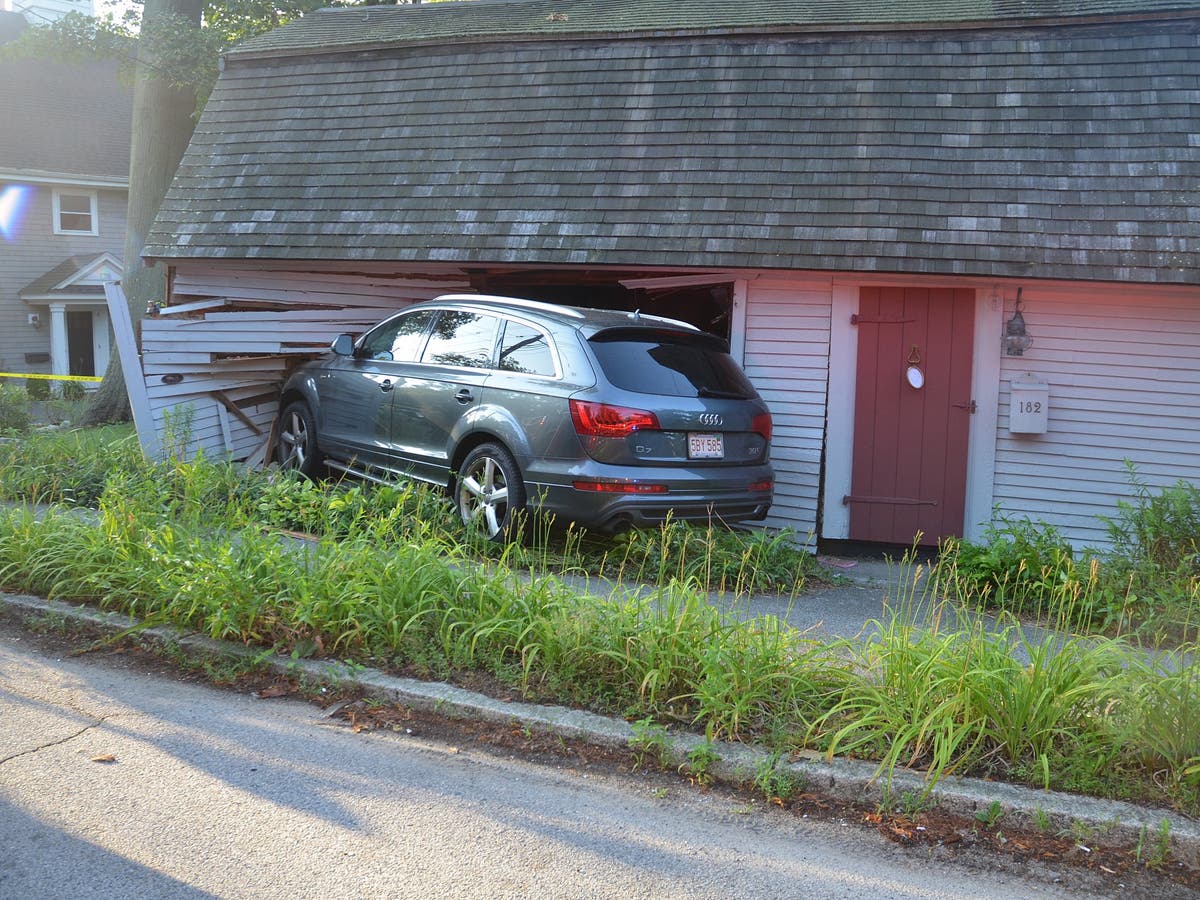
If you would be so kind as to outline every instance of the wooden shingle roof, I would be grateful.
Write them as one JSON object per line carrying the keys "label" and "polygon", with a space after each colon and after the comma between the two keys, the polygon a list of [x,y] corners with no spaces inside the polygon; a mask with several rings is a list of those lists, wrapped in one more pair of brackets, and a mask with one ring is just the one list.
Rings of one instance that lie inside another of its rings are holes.
{"label": "wooden shingle roof", "polygon": [[[478,3],[321,11],[301,46],[286,28],[250,42],[229,59],[147,243],[148,257],[810,269],[1200,283],[1200,9],[1159,21],[1158,13],[1179,3],[925,2],[927,9],[1036,10],[1054,23],[979,25],[958,28],[880,27],[858,32],[807,28],[720,28],[716,18],[682,34],[665,20],[647,31],[645,14],[618,36],[522,32],[522,39],[487,39],[480,15],[496,24],[543,7],[574,20],[607,12],[614,35],[630,13],[724,10],[725,15],[807,6],[792,2],[718,4],[713,0],[487,0]],[[458,21],[459,32],[391,40],[373,31],[370,51],[354,41],[354,17],[382,13],[389,23]],[[1145,21],[1104,17],[1150,7],[1156,12]],[[1070,9],[1087,21],[1062,24]]]}

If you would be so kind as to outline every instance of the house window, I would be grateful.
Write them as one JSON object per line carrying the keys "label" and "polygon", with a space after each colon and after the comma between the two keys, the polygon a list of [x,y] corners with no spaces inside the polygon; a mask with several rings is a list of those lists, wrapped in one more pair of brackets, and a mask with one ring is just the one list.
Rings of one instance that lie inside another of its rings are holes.
{"label": "house window", "polygon": [[53,194],[54,233],[59,234],[69,234],[98,235],[98,201],[96,191],[76,191],[56,190]]}

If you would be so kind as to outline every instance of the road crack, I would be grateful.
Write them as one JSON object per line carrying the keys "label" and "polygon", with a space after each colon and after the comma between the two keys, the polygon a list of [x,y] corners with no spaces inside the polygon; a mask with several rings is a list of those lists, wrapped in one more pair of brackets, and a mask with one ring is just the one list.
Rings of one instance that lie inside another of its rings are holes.
{"label": "road crack", "polygon": [[0,766],[17,759],[38,753],[44,750],[70,742],[88,732],[106,723],[111,716],[106,715],[92,723],[86,725],[74,733],[59,739],[47,742],[38,746],[0,758]]}

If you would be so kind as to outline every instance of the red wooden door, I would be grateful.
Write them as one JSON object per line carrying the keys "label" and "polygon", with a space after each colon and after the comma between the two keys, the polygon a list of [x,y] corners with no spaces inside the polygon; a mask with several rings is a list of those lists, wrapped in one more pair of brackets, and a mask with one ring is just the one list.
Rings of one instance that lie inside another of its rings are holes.
{"label": "red wooden door", "polygon": [[921,545],[935,545],[942,537],[962,535],[965,500],[969,416],[975,408],[970,394],[974,321],[974,291],[968,290],[902,288],[863,288],[860,293],[860,311],[857,316],[858,352],[851,493],[845,498],[850,507],[850,539],[909,545],[919,532]]}

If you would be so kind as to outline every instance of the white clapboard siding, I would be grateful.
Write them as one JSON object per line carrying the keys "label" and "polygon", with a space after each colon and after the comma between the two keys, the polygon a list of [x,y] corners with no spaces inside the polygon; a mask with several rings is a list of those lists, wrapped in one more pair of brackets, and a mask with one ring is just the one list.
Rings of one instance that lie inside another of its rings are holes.
{"label": "white clapboard siding", "polygon": [[830,322],[832,300],[830,283],[763,279],[756,279],[748,284],[745,330],[744,368],[771,410],[774,424],[771,458],[776,474],[775,498],[766,526],[792,529],[804,537],[816,531],[821,459],[828,378]]}
{"label": "white clapboard siding", "polygon": [[[1200,296],[1137,296],[1135,287],[1121,295],[1032,286],[1022,293],[1023,315],[1035,345],[1021,357],[1002,356],[994,498],[1001,515],[1046,522],[1057,527],[1076,548],[1108,546],[1104,517],[1116,517],[1118,500],[1134,496],[1123,461],[1132,460],[1140,479],[1153,488],[1170,485],[1182,479],[1200,483]],[[1045,435],[1022,435],[1009,433],[1010,382],[1029,373],[1049,384],[1049,425]],[[1011,297],[1003,314],[1006,321],[1014,311]]]}

